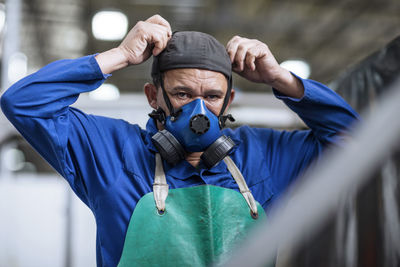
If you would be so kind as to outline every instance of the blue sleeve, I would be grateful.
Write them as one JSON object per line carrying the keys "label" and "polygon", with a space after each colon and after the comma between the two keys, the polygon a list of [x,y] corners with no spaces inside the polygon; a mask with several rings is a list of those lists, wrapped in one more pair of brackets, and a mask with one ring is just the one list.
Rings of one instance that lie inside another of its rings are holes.
{"label": "blue sleeve", "polygon": [[303,120],[310,130],[285,131],[265,131],[260,129],[256,131],[261,139],[267,140],[267,155],[275,189],[278,195],[287,188],[288,185],[315,159],[319,156],[325,147],[333,145],[340,145],[350,129],[359,118],[358,114],[335,92],[324,85],[315,81],[309,80],[304,80],[299,78],[303,83],[305,90],[304,96],[300,99],[294,99],[280,94],[274,89],[275,95],[280,99]]}
{"label": "blue sleeve", "polygon": [[[5,115],[16,128],[27,140],[70,184],[72,188],[83,201],[90,206],[91,193],[101,191],[114,181],[111,179],[117,179],[121,168],[121,159],[123,143],[128,131],[132,131],[132,134],[140,134],[139,130],[124,121],[86,114],[77,109],[70,107],[77,99],[80,93],[91,91],[99,87],[107,77],[101,71],[93,55],[77,59],[56,61],[44,67],[35,73],[17,82],[6,91],[1,98],[1,107]],[[90,177],[102,177],[99,179],[90,179]]]}
{"label": "blue sleeve", "polygon": [[332,90],[326,86],[318,82],[312,80],[304,79],[296,76],[302,83],[305,89],[304,96],[300,99],[291,98],[281,94],[275,89],[274,93],[279,99],[283,100],[288,107],[299,115],[299,116],[312,131],[318,141],[326,144],[331,143],[338,143],[338,133],[346,134],[351,127],[353,123],[359,119],[359,115],[355,112],[345,100]]}

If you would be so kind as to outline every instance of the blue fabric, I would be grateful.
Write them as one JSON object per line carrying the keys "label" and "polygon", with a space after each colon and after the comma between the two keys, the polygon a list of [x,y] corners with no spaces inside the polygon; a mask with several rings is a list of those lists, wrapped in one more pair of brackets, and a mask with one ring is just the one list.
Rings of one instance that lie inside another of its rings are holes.
{"label": "blue fabric", "polygon": [[[153,121],[149,120],[146,130],[122,120],[86,114],[78,109],[68,106],[76,101],[80,93],[92,91],[102,84],[108,76],[102,73],[93,55],[73,60],[63,60],[52,63],[33,74],[19,81],[6,91],[1,99],[1,107],[8,118],[33,147],[65,178],[79,198],[93,211],[97,225],[97,262],[99,266],[116,266],[121,255],[125,236],[129,221],[136,204],[141,197],[152,190],[152,183],[155,169],[154,148],[151,142],[151,137],[157,130]],[[293,99],[274,93],[296,112],[312,130],[296,131],[282,131],[244,126],[234,130],[225,128],[224,134],[230,136],[238,145],[230,155],[244,176],[256,200],[266,209],[276,200],[287,187],[322,150],[325,145],[340,142],[339,132],[343,132],[359,117],[344,100],[331,90],[319,83],[309,80],[302,80],[306,92],[302,99]],[[171,188],[188,187],[203,184],[210,184],[238,190],[239,189],[222,161],[213,169],[195,168],[185,161],[174,167],[165,164],[166,177]]]}

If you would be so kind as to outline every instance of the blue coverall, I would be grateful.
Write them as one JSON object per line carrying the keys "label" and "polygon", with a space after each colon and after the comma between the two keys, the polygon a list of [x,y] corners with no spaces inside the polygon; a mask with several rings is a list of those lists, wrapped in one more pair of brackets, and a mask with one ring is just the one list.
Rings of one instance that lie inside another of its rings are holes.
{"label": "blue coverall", "polygon": [[[76,194],[93,212],[97,226],[97,265],[102,266],[116,266],[121,255],[126,231],[133,211],[140,198],[147,193],[151,192],[155,168],[155,148],[152,144],[150,137],[158,131],[152,119],[148,121],[146,130],[122,120],[87,114],[70,106],[76,101],[80,93],[92,91],[101,85],[108,76],[102,73],[93,55],[71,60],[60,60],[46,66],[37,72],[17,82],[5,92],[1,99],[1,106],[5,115],[34,148],[66,179]],[[237,145],[230,155],[244,176],[248,185],[256,200],[266,209],[310,163],[329,144],[340,142],[340,136],[358,117],[351,107],[337,94],[320,83],[310,80],[301,80],[305,88],[305,96],[300,99],[293,99],[277,94],[306,123],[310,130],[294,131],[282,131],[244,126],[234,129],[224,129],[223,133],[231,137]],[[237,186],[223,161],[210,170],[202,167],[196,168],[184,161],[173,167],[163,163],[170,188],[186,187],[203,184],[210,184],[238,190]]]}

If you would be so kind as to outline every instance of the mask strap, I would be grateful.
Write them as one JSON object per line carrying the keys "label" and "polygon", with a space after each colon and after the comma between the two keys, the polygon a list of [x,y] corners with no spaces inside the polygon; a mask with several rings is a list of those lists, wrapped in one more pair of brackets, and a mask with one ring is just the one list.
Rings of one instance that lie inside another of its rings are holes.
{"label": "mask strap", "polygon": [[[164,87],[164,85],[163,78],[164,78],[162,73],[160,73],[160,85],[163,95],[164,100],[171,115],[171,120],[173,121],[179,114],[180,109],[176,113],[172,105]],[[160,107],[156,110],[154,110],[149,114],[148,115],[155,120],[161,122],[159,123],[165,124],[166,118],[167,117],[164,110]]]}
{"label": "mask strap", "polygon": [[162,91],[165,102],[169,111],[171,115],[171,120],[173,121],[176,116],[177,118],[178,112],[176,112],[172,105],[168,96],[165,89],[163,79],[164,81],[163,73],[160,73],[160,84]]}
{"label": "mask strap", "polygon": [[162,124],[164,125],[166,120],[166,116],[164,111],[160,107],[156,110],[153,110],[152,112],[148,114],[149,116],[150,117],[156,121],[158,121]]}
{"label": "mask strap", "polygon": [[228,90],[225,96],[223,105],[220,112],[219,116],[218,116],[220,127],[221,128],[225,127],[226,121],[229,120],[232,122],[235,121],[235,120],[231,114],[223,115],[226,108],[228,104],[231,94],[231,92],[233,84],[232,79],[232,75],[228,80]]}

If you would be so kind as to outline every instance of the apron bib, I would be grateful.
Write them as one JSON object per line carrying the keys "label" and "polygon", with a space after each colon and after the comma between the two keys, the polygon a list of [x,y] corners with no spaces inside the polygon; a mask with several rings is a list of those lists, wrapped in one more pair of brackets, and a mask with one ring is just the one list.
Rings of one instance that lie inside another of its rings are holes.
{"label": "apron bib", "polygon": [[168,190],[160,156],[156,153],[156,170],[153,191],[143,196],[139,201],[132,215],[128,228],[119,267],[144,266],[207,266],[215,263],[219,264],[225,261],[238,243],[245,238],[250,228],[266,217],[264,210],[254,199],[237,167],[228,156],[224,160],[229,170],[239,186],[240,193],[234,190],[211,185],[205,185]]}

